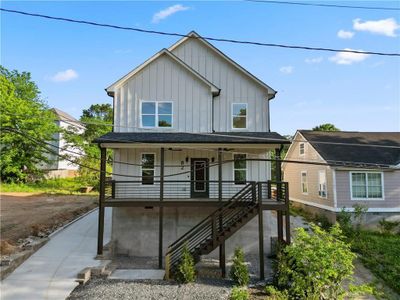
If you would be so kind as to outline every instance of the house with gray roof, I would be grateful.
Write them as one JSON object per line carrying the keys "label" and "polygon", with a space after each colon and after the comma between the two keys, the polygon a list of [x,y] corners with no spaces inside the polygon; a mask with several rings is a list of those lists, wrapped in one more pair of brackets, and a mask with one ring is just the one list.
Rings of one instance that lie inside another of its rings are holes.
{"label": "house with gray roof", "polygon": [[324,213],[334,220],[337,213],[344,209],[351,212],[356,204],[368,206],[368,220],[371,224],[383,217],[400,216],[400,132],[362,132],[298,130],[295,135],[285,158],[288,162],[283,163],[284,180],[289,182],[291,187],[290,194],[290,199],[294,204],[302,207],[312,212]]}

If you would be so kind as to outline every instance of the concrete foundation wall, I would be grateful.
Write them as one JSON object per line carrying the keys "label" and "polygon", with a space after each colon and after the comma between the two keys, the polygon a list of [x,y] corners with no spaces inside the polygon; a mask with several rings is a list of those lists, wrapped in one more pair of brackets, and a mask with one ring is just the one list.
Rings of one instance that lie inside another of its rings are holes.
{"label": "concrete foundation wall", "polygon": [[[115,255],[125,255],[143,257],[158,256],[158,243],[159,239],[158,232],[159,208],[153,208],[147,209],[143,208],[113,208],[112,239]],[[215,208],[164,208],[163,253],[165,256],[168,246],[196,225],[213,211]],[[256,216],[242,228],[226,241],[226,254],[227,258],[231,257],[235,248],[239,246],[243,248],[246,254],[258,254],[258,216]],[[276,220],[269,211],[264,211],[264,249],[267,254],[271,252],[270,239],[271,236],[276,236]],[[218,258],[218,248],[207,256],[213,258]]]}

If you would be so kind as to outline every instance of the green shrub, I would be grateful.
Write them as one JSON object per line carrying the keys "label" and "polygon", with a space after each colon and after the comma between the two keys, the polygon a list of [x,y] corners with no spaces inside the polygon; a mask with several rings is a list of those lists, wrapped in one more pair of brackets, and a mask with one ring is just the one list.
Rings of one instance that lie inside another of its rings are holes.
{"label": "green shrub", "polygon": [[361,228],[361,227],[363,220],[364,215],[367,213],[368,209],[369,208],[365,205],[359,204],[355,204],[354,206],[353,204],[354,212],[354,221],[356,225],[357,230],[359,231]]}
{"label": "green shrub", "polygon": [[185,283],[194,282],[196,278],[194,262],[194,260],[188,248],[187,244],[185,244],[182,250],[182,257],[181,262],[178,267],[178,269],[175,275],[176,279],[179,283]]}
{"label": "green shrub", "polygon": [[400,222],[398,221],[387,221],[384,217],[383,219],[379,221],[379,223],[380,231],[384,234],[393,234],[395,229],[400,225]]}
{"label": "green shrub", "polygon": [[235,249],[234,253],[233,264],[230,271],[230,277],[234,282],[236,285],[241,286],[246,286],[249,282],[250,278],[248,269],[244,261],[244,255],[243,250],[239,247]]}
{"label": "green shrub", "polygon": [[353,261],[355,256],[350,249],[350,245],[344,242],[340,227],[337,223],[327,232],[316,225],[311,223],[311,233],[309,233],[303,228],[298,228],[293,243],[285,248],[278,255],[278,260],[277,271],[275,281],[279,290],[287,292],[290,299],[342,299],[345,294],[342,284],[344,280],[350,278],[354,270]]}
{"label": "green shrub", "polygon": [[287,290],[281,291],[277,289],[273,286],[272,285],[268,285],[265,287],[265,291],[268,297],[267,299],[274,300],[285,300],[289,299],[289,296]]}
{"label": "green shrub", "polygon": [[232,290],[230,296],[230,300],[247,300],[251,297],[250,296],[248,289],[245,287],[240,287],[234,286]]}

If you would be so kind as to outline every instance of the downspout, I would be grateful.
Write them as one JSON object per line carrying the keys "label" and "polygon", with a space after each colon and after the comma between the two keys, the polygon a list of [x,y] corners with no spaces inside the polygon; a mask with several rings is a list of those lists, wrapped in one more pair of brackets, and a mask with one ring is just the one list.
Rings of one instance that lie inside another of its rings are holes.
{"label": "downspout", "polygon": [[217,94],[213,94],[212,101],[212,111],[211,109],[212,117],[211,121],[212,133],[216,132],[215,131],[214,124],[214,111],[215,113],[214,106],[215,97],[219,96],[221,91],[221,89],[219,89]]}

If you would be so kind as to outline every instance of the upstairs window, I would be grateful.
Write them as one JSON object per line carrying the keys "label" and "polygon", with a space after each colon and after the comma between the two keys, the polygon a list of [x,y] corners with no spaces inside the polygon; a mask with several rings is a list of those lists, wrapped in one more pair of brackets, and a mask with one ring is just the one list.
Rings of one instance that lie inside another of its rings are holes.
{"label": "upstairs window", "polygon": [[303,194],[308,194],[308,182],[307,173],[306,171],[302,171],[301,174],[301,190]]}
{"label": "upstairs window", "polygon": [[153,185],[154,183],[154,179],[155,171],[154,173],[155,161],[155,154],[151,153],[144,153],[142,154],[141,163],[142,167],[141,172],[142,180],[142,184],[147,185]]}
{"label": "upstairs window", "polygon": [[234,163],[234,183],[237,184],[246,184],[247,178],[247,167],[246,154],[235,154],[233,155]]}
{"label": "upstairs window", "polygon": [[382,173],[374,172],[351,172],[351,178],[350,176],[351,184],[351,195],[353,200],[383,199],[383,177]]}
{"label": "upstairs window", "polygon": [[163,102],[149,101],[141,101],[141,127],[146,128],[171,128],[173,124],[173,113],[172,102],[162,101]]}
{"label": "upstairs window", "polygon": [[326,176],[326,172],[321,170],[320,172],[319,170],[319,178],[318,193],[320,197],[325,198],[327,197],[327,189]]}
{"label": "upstairs window", "polygon": [[232,129],[246,129],[247,127],[247,104],[245,103],[233,103],[232,106]]}
{"label": "upstairs window", "polygon": [[300,143],[299,146],[299,155],[302,156],[305,154],[305,143]]}

